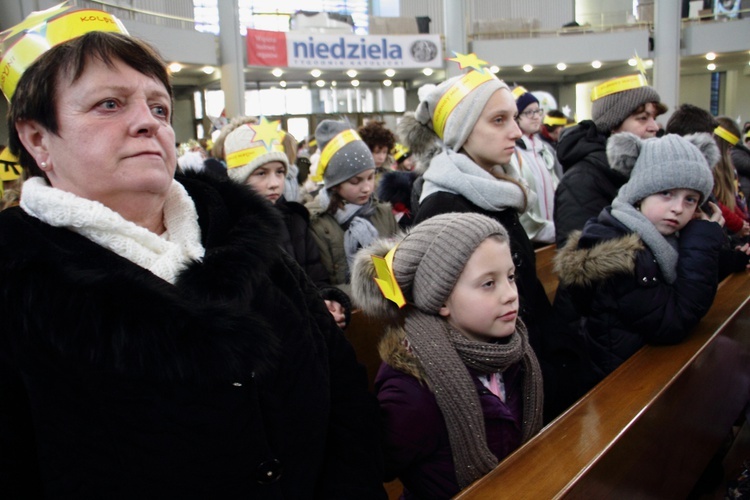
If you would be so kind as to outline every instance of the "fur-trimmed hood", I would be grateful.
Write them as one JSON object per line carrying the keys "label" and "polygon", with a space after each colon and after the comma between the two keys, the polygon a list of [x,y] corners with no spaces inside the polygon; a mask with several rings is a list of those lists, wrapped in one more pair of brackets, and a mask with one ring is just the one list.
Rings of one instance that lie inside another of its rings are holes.
{"label": "fur-trimmed hood", "polygon": [[558,250],[554,260],[554,271],[558,274],[561,285],[586,287],[615,275],[633,274],[635,270],[637,253],[645,249],[643,242],[637,234],[629,233],[617,238],[601,241],[590,247],[578,247],[581,239],[581,231],[574,231],[569,236],[565,246]]}
{"label": "fur-trimmed hood", "polygon": [[430,164],[432,158],[444,150],[444,146],[437,135],[428,127],[419,122],[416,118],[414,112],[407,112],[403,116],[397,127],[397,132],[402,141],[411,151],[413,155],[415,163],[415,172],[422,174],[426,171]]}

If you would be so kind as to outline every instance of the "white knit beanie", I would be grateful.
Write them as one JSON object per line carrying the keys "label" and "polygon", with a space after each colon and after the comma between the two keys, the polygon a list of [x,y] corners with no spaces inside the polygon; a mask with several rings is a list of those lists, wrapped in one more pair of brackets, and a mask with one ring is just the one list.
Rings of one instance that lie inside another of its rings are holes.
{"label": "white knit beanie", "polygon": [[[497,90],[504,89],[510,91],[508,85],[487,71],[469,71],[468,73],[450,78],[439,85],[425,96],[418,106],[414,116],[420,123],[429,127],[441,138],[446,147],[458,152],[461,148],[471,133],[488,100]],[[441,122],[445,123],[443,127],[439,126]]]}
{"label": "white knit beanie", "polygon": [[255,141],[256,131],[253,127],[258,125],[249,123],[241,125],[227,135],[224,141],[224,147],[227,163],[227,172],[229,177],[237,182],[244,184],[249,176],[259,167],[268,163],[276,161],[281,162],[287,172],[289,168],[289,161],[281,143],[281,135],[269,145],[261,141]]}

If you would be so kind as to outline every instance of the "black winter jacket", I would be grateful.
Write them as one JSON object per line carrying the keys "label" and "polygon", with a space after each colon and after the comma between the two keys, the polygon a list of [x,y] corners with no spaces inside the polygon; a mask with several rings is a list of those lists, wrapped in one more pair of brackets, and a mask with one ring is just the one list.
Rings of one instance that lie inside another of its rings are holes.
{"label": "black winter jacket", "polygon": [[587,220],[598,215],[604,207],[611,205],[619,189],[627,180],[626,176],[610,168],[606,155],[606,144],[608,136],[599,132],[593,121],[585,120],[563,134],[557,149],[558,159],[563,167],[564,174],[555,192],[553,219],[556,231],[556,244],[559,249],[573,230],[582,230]]}
{"label": "black winter jacket", "polygon": [[724,239],[721,227],[712,221],[692,220],[680,231],[676,282],[670,284],[665,281],[652,253],[637,234],[632,232],[613,217],[608,206],[597,218],[588,222],[582,232],[574,231],[555,259],[560,282],[554,304],[561,318],[577,319],[578,333],[585,343],[590,359],[589,385],[593,385],[610,373],[645,344],[674,344],[683,340],[711,307],[717,288],[718,253]]}
{"label": "black winter jacket", "polygon": [[180,180],[196,204],[205,252],[204,260],[191,263],[172,284],[68,229],[51,227],[15,208],[0,213],[0,313],[4,322],[0,337],[0,489],[4,498],[384,498],[378,444],[377,404],[367,392],[364,370],[356,363],[352,350],[301,269],[279,247],[280,217],[265,200],[238,184],[195,174]]}

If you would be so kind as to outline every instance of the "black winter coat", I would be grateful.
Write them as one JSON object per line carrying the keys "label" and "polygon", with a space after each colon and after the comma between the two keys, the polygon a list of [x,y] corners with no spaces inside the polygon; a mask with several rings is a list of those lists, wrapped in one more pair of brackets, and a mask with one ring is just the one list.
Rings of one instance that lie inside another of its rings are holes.
{"label": "black winter coat", "polygon": [[206,257],[187,266],[174,285],[70,230],[52,227],[16,208],[0,212],[0,272],[2,329],[0,337],[0,493],[3,498],[384,498],[378,445],[377,403],[366,391],[366,375],[314,289],[299,267],[278,249],[280,218],[267,202],[244,186],[195,174],[180,180],[196,204]]}
{"label": "black winter coat", "polygon": [[570,232],[583,229],[587,220],[598,215],[603,209],[611,204],[620,188],[627,180],[626,176],[610,168],[606,155],[606,144],[608,136],[598,132],[593,121],[586,120],[565,132],[559,142],[557,151],[558,159],[563,167],[564,174],[555,192],[553,218],[556,231],[556,244],[558,248],[563,246]]}
{"label": "black winter coat", "polygon": [[724,236],[721,227],[712,221],[692,220],[680,231],[676,282],[671,284],[666,282],[653,254],[637,234],[632,232],[613,217],[608,206],[597,218],[588,222],[582,232],[575,231],[555,258],[560,281],[555,300],[555,306],[561,318],[574,319],[590,358],[590,368],[587,381],[591,387],[646,344],[673,344],[681,342],[711,307],[717,288],[718,253]]}

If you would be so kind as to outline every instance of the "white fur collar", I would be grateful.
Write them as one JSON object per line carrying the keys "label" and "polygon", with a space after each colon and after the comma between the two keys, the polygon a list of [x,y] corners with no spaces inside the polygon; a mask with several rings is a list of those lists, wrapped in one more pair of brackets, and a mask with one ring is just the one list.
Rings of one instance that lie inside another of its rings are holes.
{"label": "white fur collar", "polygon": [[173,181],[167,196],[164,211],[164,224],[167,230],[160,236],[125,219],[121,215],[96,201],[86,199],[50,186],[40,177],[34,177],[24,181],[20,206],[28,214],[52,226],[67,228],[144,268],[170,283],[175,283],[177,275],[191,260],[201,260],[206,252],[201,243],[201,237],[195,205],[182,185]]}

